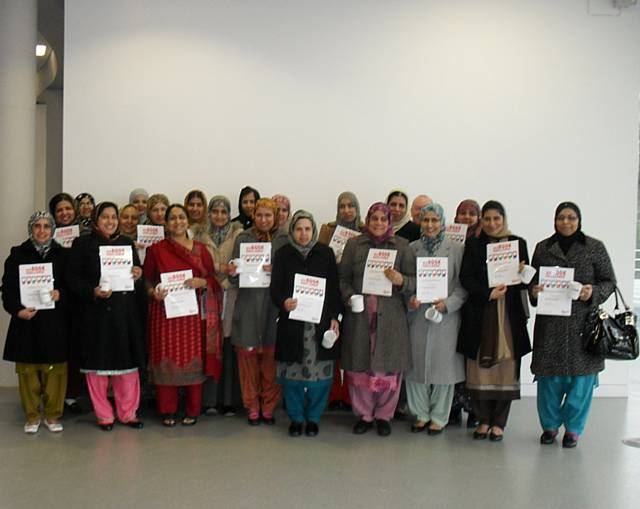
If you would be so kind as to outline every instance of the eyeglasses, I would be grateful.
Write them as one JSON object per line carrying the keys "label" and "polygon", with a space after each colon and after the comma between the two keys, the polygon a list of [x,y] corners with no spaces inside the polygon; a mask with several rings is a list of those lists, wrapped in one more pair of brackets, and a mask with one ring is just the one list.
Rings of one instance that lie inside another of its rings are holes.
{"label": "eyeglasses", "polygon": [[561,222],[567,220],[571,222],[573,222],[578,221],[578,217],[575,215],[567,215],[569,216],[562,215],[558,215],[556,218],[556,220]]}

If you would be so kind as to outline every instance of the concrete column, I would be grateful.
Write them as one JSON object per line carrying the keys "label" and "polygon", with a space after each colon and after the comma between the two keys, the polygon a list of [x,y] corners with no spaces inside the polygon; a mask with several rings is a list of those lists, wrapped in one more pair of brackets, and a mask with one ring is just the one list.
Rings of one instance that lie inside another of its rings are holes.
{"label": "concrete column", "polygon": [[[28,218],[33,211],[34,199],[35,148],[36,74],[35,46],[37,34],[37,0],[0,0],[0,210],[2,225],[0,232],[0,257],[3,261],[8,256],[10,248],[26,239],[26,226]],[[17,385],[13,365],[5,362],[0,362],[0,386]],[[0,345],[4,346],[9,317],[3,309],[0,313]]]}

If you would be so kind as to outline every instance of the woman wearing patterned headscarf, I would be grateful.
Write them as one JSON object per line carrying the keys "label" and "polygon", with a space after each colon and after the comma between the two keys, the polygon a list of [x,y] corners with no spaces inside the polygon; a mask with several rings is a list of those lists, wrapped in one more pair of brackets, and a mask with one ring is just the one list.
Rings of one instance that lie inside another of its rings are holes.
{"label": "woman wearing patterned headscarf", "polygon": [[456,210],[456,214],[454,219],[454,223],[468,225],[466,236],[466,238],[473,236],[478,237],[481,231],[480,216],[480,207],[477,201],[470,199],[466,199],[459,204]]}
{"label": "woman wearing patterned headscarf", "polygon": [[[589,413],[594,388],[597,384],[598,373],[604,369],[604,359],[584,352],[581,335],[588,312],[594,307],[604,303],[614,290],[616,283],[614,271],[606,249],[601,241],[585,235],[581,229],[581,211],[574,202],[562,202],[556,208],[554,221],[555,233],[536,245],[531,265],[539,271],[541,266],[570,268],[574,270],[573,280],[583,285],[578,299],[573,301],[571,307],[571,316],[556,316],[537,314],[535,321],[533,355],[531,369],[538,383],[537,398],[538,413],[543,432],[540,438],[542,444],[553,444],[561,426],[565,428],[562,445],[567,448],[575,447],[584,430]],[[538,273],[530,284],[530,293],[535,303],[544,288],[538,284]]]}
{"label": "woman wearing patterned headscarf", "polygon": [[129,203],[135,206],[138,212],[139,216],[139,224],[145,224],[147,220],[147,203],[149,198],[149,194],[145,189],[141,188],[136,188],[130,192],[129,199],[128,203]]}
{"label": "woman wearing patterned headscarf", "polygon": [[74,205],[78,215],[78,221],[81,226],[85,228],[90,228],[91,224],[91,216],[92,212],[95,207],[95,199],[91,194],[84,192],[76,196],[74,200]]}
{"label": "woman wearing patterned headscarf", "polygon": [[[306,423],[306,436],[316,436],[319,431],[318,423],[326,407],[333,376],[333,361],[339,357],[339,342],[327,348],[322,344],[324,332],[331,330],[338,335],[339,291],[337,269],[333,252],[327,246],[317,243],[317,227],[312,215],[304,210],[300,210],[295,213],[289,226],[288,244],[276,251],[270,289],[273,302],[279,309],[275,357],[277,361],[278,382],[282,385],[287,413],[291,420],[289,431],[290,436],[300,436]],[[295,277],[299,274],[322,278],[325,282],[324,302],[319,322],[305,322],[289,319],[290,312],[296,309],[298,302],[293,298]]]}
{"label": "woman wearing patterned headscarf", "polygon": [[[363,434],[372,428],[375,419],[379,436],[388,436],[391,432],[390,421],[398,404],[402,374],[410,368],[410,349],[405,298],[415,294],[415,258],[406,240],[393,235],[390,208],[382,203],[375,203],[368,210],[363,235],[347,240],[339,268],[341,296],[346,308],[343,326],[342,363],[347,375],[353,411],[360,418],[352,430],[356,434]],[[373,249],[387,250],[380,253],[390,255],[389,251],[395,252],[394,266],[386,269],[383,274],[391,284],[391,295],[364,294],[364,312],[351,309],[352,296],[362,296],[368,256]]]}
{"label": "woman wearing patterned headscarf", "polygon": [[[47,212],[41,211],[33,214],[28,223],[28,239],[19,246],[12,247],[9,257],[5,261],[2,283],[2,297],[4,309],[12,316],[6,338],[3,359],[16,363],[21,402],[27,421],[24,427],[25,433],[37,433],[43,416],[45,425],[52,433],[64,430],[59,420],[63,412],[67,378],[67,361],[70,330],[65,275],[68,252],[53,240],[55,225],[54,218]],[[52,304],[43,302],[50,299],[36,296],[37,303],[48,307],[31,306],[27,307],[21,302],[20,281],[24,276],[20,272],[20,267],[30,268],[36,273],[41,264],[51,264],[54,288],[48,293]]]}
{"label": "woman wearing patterned headscarf", "polygon": [[[450,409],[454,394],[454,384],[464,379],[464,357],[455,351],[460,324],[460,310],[467,297],[467,293],[459,282],[459,275],[464,249],[462,245],[445,237],[445,218],[442,206],[436,203],[432,203],[422,208],[420,214],[422,234],[421,239],[411,243],[411,248],[419,263],[425,259],[445,258],[447,270],[447,293],[427,302],[420,302],[414,294],[409,301],[409,320],[412,355],[412,367],[406,378],[407,396],[410,412],[418,418],[412,427],[412,432],[420,432],[426,430],[431,435],[440,433],[447,424]],[[425,313],[430,306],[442,314],[442,320],[438,323],[426,319]]]}
{"label": "woman wearing patterned headscarf", "polygon": [[[245,286],[239,277],[238,268],[234,263],[230,263],[228,270],[231,282],[238,290],[232,325],[232,342],[236,349],[243,403],[248,413],[248,423],[253,426],[261,423],[275,424],[273,413],[280,398],[280,389],[276,381],[276,368],[274,356],[275,346],[277,309],[271,301],[268,287]],[[238,235],[235,242],[232,256],[233,260],[240,258],[241,244],[270,243],[271,259],[278,248],[285,244],[287,240],[286,234],[279,230],[276,223],[277,205],[272,199],[262,198],[256,202],[252,227]],[[263,271],[270,273],[273,266],[269,263],[262,266]]]}

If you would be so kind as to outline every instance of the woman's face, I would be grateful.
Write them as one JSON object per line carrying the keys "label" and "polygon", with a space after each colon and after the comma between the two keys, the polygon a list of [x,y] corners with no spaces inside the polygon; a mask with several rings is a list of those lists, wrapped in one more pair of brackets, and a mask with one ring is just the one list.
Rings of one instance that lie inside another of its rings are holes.
{"label": "woman's face", "polygon": [[374,236],[378,237],[384,235],[388,229],[389,225],[389,221],[386,214],[382,211],[374,211],[370,217],[368,225],[369,230]]}
{"label": "woman's face", "polygon": [[421,221],[421,225],[422,231],[425,236],[429,238],[433,238],[437,237],[440,232],[442,228],[441,218],[433,211],[430,211],[425,214],[423,219]]}
{"label": "woman's face", "polygon": [[220,228],[225,226],[229,220],[229,215],[225,207],[219,206],[220,207],[215,207],[210,211],[209,216],[211,223],[216,227]]}
{"label": "woman's face", "polygon": [[152,224],[157,225],[165,225],[165,215],[167,207],[164,203],[158,202],[149,210],[148,214]]}
{"label": "woman's face", "polygon": [[253,192],[249,192],[242,197],[241,202],[241,208],[245,215],[252,217],[255,206],[256,201],[255,196]]}
{"label": "woman's face", "polygon": [[489,209],[483,214],[482,219],[482,228],[487,235],[494,237],[498,235],[503,230],[504,224],[504,218],[498,210],[493,209]]}
{"label": "woman's face", "polygon": [[338,210],[341,220],[345,222],[351,222],[355,221],[357,214],[357,210],[354,203],[348,198],[344,198],[339,201]]}
{"label": "woman's face", "polygon": [[555,220],[555,225],[558,232],[562,235],[567,237],[573,235],[577,231],[579,224],[579,219],[577,215],[573,209],[567,207],[561,210],[558,214]]}
{"label": "woman's face", "polygon": [[41,218],[33,224],[31,228],[31,232],[32,236],[36,243],[40,244],[44,244],[50,240],[52,236],[52,230],[51,225],[49,221],[43,218]]}
{"label": "woman's face", "polygon": [[275,224],[275,217],[274,213],[272,209],[263,207],[259,207],[255,213],[255,225],[258,230],[264,233],[266,233],[272,230]]}
{"label": "woman's face", "polygon": [[145,195],[139,194],[134,197],[134,199],[132,203],[137,208],[139,215],[141,215],[145,213],[147,209],[147,199]]}
{"label": "woman's face", "polygon": [[57,225],[60,226],[67,226],[73,223],[75,219],[75,210],[72,203],[66,200],[62,200],[56,205],[54,217]]}
{"label": "woman's face", "polygon": [[94,208],[94,206],[90,198],[85,197],[80,200],[78,208],[80,217],[84,219],[89,219]]}
{"label": "woman's face", "polygon": [[284,203],[280,203],[279,205],[278,203],[278,226],[281,227],[285,224],[289,217],[290,211],[288,206]]}
{"label": "woman's face", "polygon": [[302,218],[297,221],[293,230],[293,237],[297,244],[303,246],[307,246],[311,242],[313,233],[313,226],[311,221],[306,218]]}
{"label": "woman's face", "polygon": [[126,206],[122,211],[120,215],[120,228],[122,232],[126,235],[131,236],[135,234],[137,229],[137,226],[139,222],[139,217],[137,208],[134,206]]}
{"label": "woman's face", "polygon": [[112,207],[106,207],[97,218],[97,229],[104,237],[108,238],[115,233],[118,227],[118,215],[116,210]]}
{"label": "woman's face", "polygon": [[475,210],[471,209],[466,209],[457,214],[454,222],[461,224],[474,225],[478,220],[478,216]]}
{"label": "woman's face", "polygon": [[173,237],[181,237],[185,236],[188,228],[188,219],[186,214],[181,208],[177,207],[173,207],[170,211],[167,220],[166,224],[166,228],[169,234]]}
{"label": "woman's face", "polygon": [[199,197],[195,197],[188,201],[187,207],[189,218],[193,221],[200,221],[204,216],[205,207],[203,201]]}
{"label": "woman's face", "polygon": [[393,196],[388,203],[391,210],[391,217],[393,221],[398,221],[402,219],[406,214],[407,207],[407,203],[402,196]]}

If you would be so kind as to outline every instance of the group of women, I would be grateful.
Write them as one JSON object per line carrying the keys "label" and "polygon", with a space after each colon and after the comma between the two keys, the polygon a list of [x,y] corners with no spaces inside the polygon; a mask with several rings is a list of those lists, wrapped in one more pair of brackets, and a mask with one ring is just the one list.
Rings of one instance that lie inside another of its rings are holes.
{"label": "group of women", "polygon": [[[362,222],[357,196],[347,191],[338,196],[336,220],[318,227],[312,214],[302,209],[291,215],[291,202],[284,194],[265,199],[249,185],[240,192],[237,217],[232,219],[230,199],[218,195],[208,201],[201,190],[190,191],[182,204],[171,204],[167,196],[135,189],[122,209],[110,201],[97,204],[87,192],[74,199],[64,192],[51,198],[49,212],[36,212],[28,221],[28,240],[13,248],[5,263],[2,291],[4,307],[12,316],[3,358],[16,363],[26,433],[37,433],[41,422],[52,432],[59,432],[65,399],[77,397],[83,373],[99,427],[108,432],[116,420],[135,429],[144,427],[137,414],[142,386],[152,387],[163,426],[195,425],[201,413],[233,415],[240,404],[246,409],[249,425],[275,424],[274,412],[282,397],[290,420],[289,435],[318,435],[320,419],[330,401],[352,408],[357,418],[352,432],[363,435],[374,427],[381,437],[391,434],[391,421],[404,391],[409,412],[415,417],[410,431],[438,435],[448,424],[459,422],[460,409],[468,411],[474,439],[503,440],[512,401],[520,397],[519,373],[522,358],[532,350],[527,327],[529,304],[535,305],[542,290],[536,277],[528,284],[488,286],[487,253],[489,243],[517,241],[520,265],[572,267],[582,288],[569,317],[539,315],[535,320],[532,369],[538,383],[538,412],[542,428],[541,443],[552,444],[564,426],[563,447],[574,447],[584,430],[598,373],[604,368],[604,359],[583,352],[580,334],[588,309],[605,301],[615,288],[615,276],[604,244],[582,233],[580,208],[572,202],[563,202],[555,210],[553,235],[537,244],[530,263],[526,242],[508,229],[506,211],[498,201],[487,201],[482,208],[473,199],[461,202],[452,221],[468,225],[464,244],[445,236],[446,216],[442,206],[424,196],[416,222],[410,217],[408,195],[393,190],[385,201],[372,204]],[[53,309],[39,310],[23,306],[20,295],[20,265],[50,263],[54,272]],[[114,291],[101,283],[100,252],[105,245],[131,247],[133,291]],[[416,258],[446,258],[448,296],[428,303],[416,297]],[[184,284],[197,292],[198,314],[167,319],[164,302],[168,294],[160,275],[185,270],[192,272]],[[324,302],[318,323],[299,321],[289,315],[300,305],[293,292],[296,274],[324,279]],[[241,286],[241,246],[245,243],[269,243],[272,257],[261,269],[270,274],[270,286]],[[392,290],[384,296],[364,293],[367,259],[372,249],[395,250],[394,262],[383,273]],[[137,241],[137,225],[163,226],[165,239],[149,246]],[[80,235],[67,250],[53,240],[56,228],[79,224]],[[338,226],[356,231],[337,258],[329,245]],[[184,415],[178,418],[180,388],[186,395]],[[110,383],[115,401],[115,413],[107,394]],[[426,310],[439,314],[439,320],[427,319]]]}

